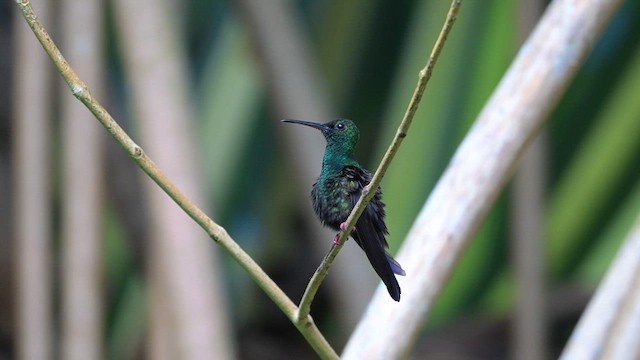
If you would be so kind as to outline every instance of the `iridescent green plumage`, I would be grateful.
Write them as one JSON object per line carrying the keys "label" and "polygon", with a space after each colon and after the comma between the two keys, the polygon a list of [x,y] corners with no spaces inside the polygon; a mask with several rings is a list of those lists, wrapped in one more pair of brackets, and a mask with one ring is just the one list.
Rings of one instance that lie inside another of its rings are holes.
{"label": "iridescent green plumage", "polygon": [[[324,225],[339,231],[341,224],[345,221],[361,195],[362,189],[371,181],[371,173],[360,166],[354,158],[353,152],[358,140],[359,134],[357,127],[350,119],[337,119],[325,124],[321,124],[295,120],[284,120],[282,121],[310,126],[321,131],[327,142],[321,173],[312,189],[313,209]],[[384,220],[385,214],[381,190],[379,186],[373,198],[367,206],[358,221],[352,235],[357,244],[362,248],[374,269],[385,284],[389,293],[394,300],[399,301],[401,291],[394,274],[405,275],[404,271],[387,251],[388,245],[385,238],[388,233]]]}

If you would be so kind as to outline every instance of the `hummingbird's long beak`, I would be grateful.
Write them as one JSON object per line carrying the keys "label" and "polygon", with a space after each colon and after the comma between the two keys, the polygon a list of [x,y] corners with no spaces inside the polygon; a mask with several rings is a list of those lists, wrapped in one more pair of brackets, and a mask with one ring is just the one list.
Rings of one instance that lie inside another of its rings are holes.
{"label": "hummingbird's long beak", "polygon": [[282,122],[292,123],[304,125],[323,131],[327,130],[327,128],[325,124],[323,124],[311,122],[299,120],[289,119],[283,119]]}

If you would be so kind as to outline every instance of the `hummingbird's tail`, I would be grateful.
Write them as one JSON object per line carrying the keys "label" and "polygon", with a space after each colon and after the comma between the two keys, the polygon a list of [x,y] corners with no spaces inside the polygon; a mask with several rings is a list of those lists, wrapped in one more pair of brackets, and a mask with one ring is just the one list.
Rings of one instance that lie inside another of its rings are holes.
{"label": "hummingbird's tail", "polygon": [[365,253],[372,266],[385,285],[391,297],[396,301],[400,301],[401,290],[394,274],[405,275],[405,272],[397,261],[391,257],[386,250],[385,246],[386,242],[383,231],[375,226],[372,222],[370,216],[361,216],[356,225],[356,229],[351,233],[354,239]]}
{"label": "hummingbird's tail", "polygon": [[401,276],[406,276],[406,272],[402,269],[401,265],[387,252],[385,252],[386,258],[390,265],[393,272],[394,273]]}

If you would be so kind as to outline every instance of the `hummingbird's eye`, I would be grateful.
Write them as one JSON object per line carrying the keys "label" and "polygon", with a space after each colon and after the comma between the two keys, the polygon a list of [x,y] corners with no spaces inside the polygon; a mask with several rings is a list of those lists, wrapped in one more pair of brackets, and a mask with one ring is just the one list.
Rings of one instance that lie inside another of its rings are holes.
{"label": "hummingbird's eye", "polygon": [[344,125],[343,123],[338,123],[337,125],[336,123],[336,128],[339,130],[343,130],[345,126]]}

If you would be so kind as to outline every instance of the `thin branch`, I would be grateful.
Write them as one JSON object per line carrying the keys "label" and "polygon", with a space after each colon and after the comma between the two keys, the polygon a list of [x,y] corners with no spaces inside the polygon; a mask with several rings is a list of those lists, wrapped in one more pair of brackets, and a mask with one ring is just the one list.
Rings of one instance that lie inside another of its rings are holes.
{"label": "thin branch", "polygon": [[438,37],[425,67],[420,71],[417,85],[404,116],[390,145],[369,184],[364,188],[360,197],[346,221],[345,229],[340,233],[339,244],[334,244],[312,277],[300,302],[299,308],[298,319],[308,316],[311,304],[320,285],[326,276],[328,269],[346,241],[356,223],[366,206],[376,193],[370,189],[377,189],[390,164],[407,134],[415,114],[418,108],[426,87],[431,77],[433,69],[437,61],[458,14],[462,0],[453,0],[442,29]]}
{"label": "thin branch", "polygon": [[339,358],[315,325],[312,318],[308,316],[301,319],[297,316],[297,307],[264,271],[259,266],[228,234],[224,228],[217,224],[190,200],[157,166],[144,152],[124,131],[100,103],[91,95],[87,86],[77,75],[63,56],[34,12],[29,0],[18,0],[17,3],[25,19],[49,56],[69,86],[73,95],[85,105],[95,116],[98,120],[149,177],[155,181],[181,208],[204,229],[209,236],[221,246],[248,272],[250,276],[267,295],[285,314],[294,324],[308,342],[322,358]]}

